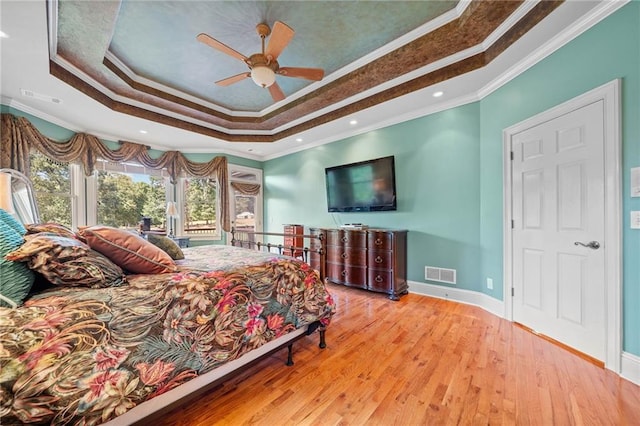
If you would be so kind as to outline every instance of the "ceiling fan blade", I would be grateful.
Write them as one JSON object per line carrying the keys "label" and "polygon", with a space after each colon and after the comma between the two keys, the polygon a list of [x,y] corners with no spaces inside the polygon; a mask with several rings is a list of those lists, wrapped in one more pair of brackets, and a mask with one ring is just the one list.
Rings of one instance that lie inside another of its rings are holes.
{"label": "ceiling fan blade", "polygon": [[270,86],[269,87],[269,91],[274,101],[278,102],[279,101],[284,100],[286,96],[285,95],[277,83],[277,81]]}
{"label": "ceiling fan blade", "polygon": [[213,48],[245,62],[248,58],[230,47],[219,41],[204,33],[201,33],[195,38],[199,41]]}
{"label": "ceiling fan blade", "polygon": [[239,74],[220,80],[215,82],[215,84],[222,86],[228,86],[232,84],[240,81],[250,76],[250,72],[245,72],[240,74]]}
{"label": "ceiling fan blade", "polygon": [[314,68],[288,67],[280,67],[278,70],[278,74],[288,77],[302,78],[307,80],[320,81],[324,76],[324,69]]}
{"label": "ceiling fan blade", "polygon": [[277,20],[274,24],[265,53],[267,57],[271,56],[275,61],[289,43],[295,34],[295,31],[285,24]]}

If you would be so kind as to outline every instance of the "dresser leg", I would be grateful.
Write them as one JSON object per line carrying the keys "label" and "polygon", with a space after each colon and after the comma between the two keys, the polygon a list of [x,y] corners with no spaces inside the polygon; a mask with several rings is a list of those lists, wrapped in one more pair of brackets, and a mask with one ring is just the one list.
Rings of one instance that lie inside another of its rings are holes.
{"label": "dresser leg", "polygon": [[391,293],[390,295],[389,293],[389,299],[395,301],[401,300],[400,299],[399,295],[395,293]]}

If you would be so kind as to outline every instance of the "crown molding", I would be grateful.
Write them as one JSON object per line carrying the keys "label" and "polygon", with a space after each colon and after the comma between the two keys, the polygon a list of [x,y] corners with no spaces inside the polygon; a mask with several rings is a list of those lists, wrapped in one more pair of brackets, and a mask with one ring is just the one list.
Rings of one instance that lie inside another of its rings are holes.
{"label": "crown molding", "polygon": [[[568,26],[549,41],[537,49],[479,90],[479,97],[482,99],[501,87],[561,48],[577,37],[597,24],[601,21],[615,12],[628,3],[631,0],[614,0],[601,2],[588,13]],[[563,5],[561,5],[558,10],[562,9]]]}

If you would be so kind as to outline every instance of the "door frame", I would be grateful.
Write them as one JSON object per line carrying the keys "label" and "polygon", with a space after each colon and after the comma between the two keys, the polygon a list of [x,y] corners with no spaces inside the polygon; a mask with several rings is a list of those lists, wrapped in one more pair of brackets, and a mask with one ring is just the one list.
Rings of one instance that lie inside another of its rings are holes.
{"label": "door frame", "polygon": [[604,105],[604,159],[605,233],[603,245],[606,249],[605,254],[605,358],[604,362],[606,368],[619,374],[621,367],[622,339],[622,214],[621,148],[620,93],[621,79],[616,79],[559,105],[536,115],[503,130],[503,242],[504,246],[503,259],[503,273],[504,279],[503,296],[505,304],[505,318],[513,322],[513,300],[511,294],[513,285],[512,202],[512,184],[511,149],[513,135],[601,100]]}

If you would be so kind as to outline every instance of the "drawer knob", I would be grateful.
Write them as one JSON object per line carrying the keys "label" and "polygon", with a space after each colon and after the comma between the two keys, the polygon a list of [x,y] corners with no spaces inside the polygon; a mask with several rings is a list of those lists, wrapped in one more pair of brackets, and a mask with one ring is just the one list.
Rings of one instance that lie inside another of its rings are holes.
{"label": "drawer knob", "polygon": [[342,259],[346,259],[347,257],[347,253],[342,253],[341,255]]}
{"label": "drawer knob", "polygon": [[375,280],[377,283],[381,283],[383,280],[383,278],[379,275],[377,275],[375,279]]}
{"label": "drawer knob", "polygon": [[341,241],[346,243],[348,240],[349,239],[345,236],[341,238]]}
{"label": "drawer knob", "polygon": [[341,274],[343,277],[346,277],[347,274],[346,271],[342,271]]}
{"label": "drawer knob", "polygon": [[375,245],[382,245],[383,243],[383,241],[379,238],[378,237],[375,241]]}
{"label": "drawer knob", "polygon": [[374,259],[375,263],[381,264],[380,263],[384,262],[382,261],[384,260],[380,257],[382,256],[378,256]]}

